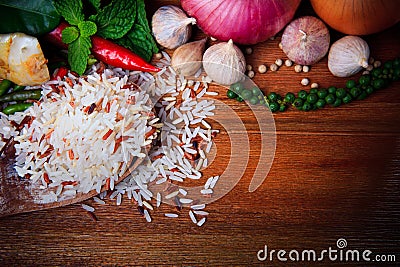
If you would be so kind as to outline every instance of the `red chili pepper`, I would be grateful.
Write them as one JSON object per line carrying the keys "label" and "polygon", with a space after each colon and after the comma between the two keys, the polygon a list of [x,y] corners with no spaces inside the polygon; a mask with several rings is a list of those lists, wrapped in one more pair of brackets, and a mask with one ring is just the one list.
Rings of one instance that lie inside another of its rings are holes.
{"label": "red chili pepper", "polygon": [[[129,70],[134,70],[150,72],[156,72],[160,71],[160,69],[150,64],[140,57],[128,49],[103,38],[95,35],[91,37],[92,42],[92,46],[91,50],[93,54],[97,59],[102,61],[107,64]],[[61,22],[59,26],[45,36],[45,40],[46,40],[61,48],[66,49],[67,45],[62,42],[62,31],[70,25],[65,22]]]}
{"label": "red chili pepper", "polygon": [[61,66],[62,67],[58,68],[57,72],[53,75],[52,80],[57,80],[58,77],[62,79],[63,78],[68,74],[68,68]]}

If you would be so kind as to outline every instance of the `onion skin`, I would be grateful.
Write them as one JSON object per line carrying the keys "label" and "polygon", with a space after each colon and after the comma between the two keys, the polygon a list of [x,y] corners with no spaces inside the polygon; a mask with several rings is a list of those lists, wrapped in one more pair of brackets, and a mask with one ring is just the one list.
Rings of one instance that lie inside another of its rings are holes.
{"label": "onion skin", "polygon": [[321,20],[312,16],[304,16],[293,21],[286,27],[283,33],[281,42],[283,51],[288,57],[291,60],[298,64],[305,65],[311,65],[317,62],[326,55],[329,49],[330,39],[329,30]]}
{"label": "onion skin", "polygon": [[181,0],[182,8],[191,16],[195,18],[199,27],[207,34],[222,41],[227,41],[231,39],[236,43],[243,44],[255,44],[264,41],[278,33],[293,17],[299,5],[301,0],[202,0]]}
{"label": "onion skin", "polygon": [[329,0],[310,0],[313,8],[319,17],[332,28],[343,33],[351,35],[368,35],[382,31],[392,26],[400,21],[400,0],[337,0],[333,1]]}

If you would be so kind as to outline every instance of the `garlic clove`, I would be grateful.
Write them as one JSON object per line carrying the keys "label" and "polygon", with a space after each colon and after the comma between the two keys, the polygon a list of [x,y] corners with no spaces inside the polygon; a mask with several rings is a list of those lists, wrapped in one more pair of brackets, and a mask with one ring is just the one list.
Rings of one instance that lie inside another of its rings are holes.
{"label": "garlic clove", "polygon": [[187,17],[183,10],[178,7],[172,5],[168,5],[159,8],[154,14],[152,18],[152,31],[155,38],[158,43],[163,46],[169,49],[174,49],[186,43],[189,39],[191,35],[192,30],[191,25],[196,23],[196,19]]}
{"label": "garlic clove", "polygon": [[369,47],[366,41],[361,38],[357,36],[345,36],[334,43],[331,47],[328,57],[328,67],[330,71],[334,76],[341,77],[348,77],[353,75],[357,73],[363,69],[368,67],[368,62],[370,51]]}
{"label": "garlic clove", "polygon": [[198,41],[187,43],[177,48],[174,52],[171,58],[171,65],[177,73],[187,76],[193,75],[201,68],[202,64],[202,58],[207,38]]}
{"label": "garlic clove", "polygon": [[235,44],[234,45],[232,39],[227,42],[223,42],[213,45],[206,50],[203,56],[203,67],[208,76],[214,81],[222,85],[230,85],[237,82],[241,81],[245,78],[244,74],[246,67],[245,57],[239,48]]}
{"label": "garlic clove", "polygon": [[291,60],[298,64],[305,65],[310,65],[316,63],[326,55],[329,49],[330,39],[329,30],[321,20],[312,16],[304,16],[292,21],[285,29],[283,33],[281,42],[283,51],[288,57]]}

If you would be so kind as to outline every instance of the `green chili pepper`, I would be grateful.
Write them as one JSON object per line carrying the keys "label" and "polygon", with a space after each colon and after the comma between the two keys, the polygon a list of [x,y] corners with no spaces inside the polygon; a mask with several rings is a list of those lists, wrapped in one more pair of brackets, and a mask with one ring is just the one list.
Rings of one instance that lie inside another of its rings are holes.
{"label": "green chili pepper", "polygon": [[2,110],[3,113],[7,115],[14,114],[16,112],[20,112],[24,111],[28,108],[34,104],[32,103],[19,103],[17,104],[13,104],[9,105]]}
{"label": "green chili pepper", "polygon": [[12,92],[15,92],[24,90],[26,86],[20,85],[15,85],[13,88]]}
{"label": "green chili pepper", "polygon": [[12,85],[12,82],[6,79],[4,79],[0,84],[0,96],[4,95],[9,89]]}
{"label": "green chili pepper", "polygon": [[0,102],[5,102],[20,101],[24,101],[30,99],[34,100],[38,100],[41,98],[41,94],[42,90],[40,89],[36,89],[34,90],[27,90],[9,93],[10,94],[6,94],[0,97]]}

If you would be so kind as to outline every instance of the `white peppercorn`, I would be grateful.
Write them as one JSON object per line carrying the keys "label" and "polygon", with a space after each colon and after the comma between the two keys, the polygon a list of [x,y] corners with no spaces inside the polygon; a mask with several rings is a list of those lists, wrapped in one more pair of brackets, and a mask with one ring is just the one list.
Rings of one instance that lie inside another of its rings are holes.
{"label": "white peppercorn", "polygon": [[253,69],[252,65],[248,64],[246,66],[246,70],[249,71],[251,71]]}
{"label": "white peppercorn", "polygon": [[288,60],[285,60],[285,66],[290,67],[294,64],[293,63],[290,59],[286,59]]}
{"label": "white peppercorn", "polygon": [[373,57],[370,57],[368,61],[369,64],[373,64],[374,62],[375,61]]}
{"label": "white peppercorn", "polygon": [[305,86],[307,86],[309,83],[309,79],[308,78],[304,78],[301,80],[301,84]]}
{"label": "white peppercorn", "polygon": [[296,71],[294,72],[300,73],[302,70],[302,66],[300,65],[295,65],[294,70]]}
{"label": "white peppercorn", "polygon": [[245,53],[248,55],[252,54],[253,50],[251,47],[247,47],[245,50]]}
{"label": "white peppercorn", "polygon": [[305,65],[302,67],[302,71],[306,73],[309,72],[310,68],[309,66]]}
{"label": "white peppercorn", "polygon": [[372,66],[374,65],[369,64],[371,65],[367,65],[369,66],[365,69],[368,71],[372,71],[374,67]]}
{"label": "white peppercorn", "polygon": [[319,87],[318,83],[312,83],[311,86],[311,88],[319,88]]}
{"label": "white peppercorn", "polygon": [[282,66],[283,62],[282,59],[278,59],[280,58],[276,59],[275,63],[278,67]]}
{"label": "white peppercorn", "polygon": [[255,74],[255,72],[251,70],[250,71],[249,70],[247,74],[250,79],[254,78]]}
{"label": "white peppercorn", "polygon": [[273,71],[277,71],[278,69],[278,67],[275,63],[270,65],[270,70]]}
{"label": "white peppercorn", "polygon": [[374,68],[379,68],[381,65],[381,61],[378,61],[378,60],[373,63]]}
{"label": "white peppercorn", "polygon": [[369,75],[370,73],[370,71],[366,70],[361,74],[364,75]]}
{"label": "white peppercorn", "polygon": [[214,42],[217,41],[217,39],[213,37],[209,38],[212,39],[210,40]]}
{"label": "white peppercorn", "polygon": [[155,56],[156,59],[161,59],[163,57],[162,54],[163,53],[156,53]]}
{"label": "white peppercorn", "polygon": [[267,72],[267,68],[266,65],[262,64],[260,66],[259,64],[258,71],[259,73],[263,73]]}
{"label": "white peppercorn", "polygon": [[281,41],[278,45],[278,47],[282,50],[283,49],[282,46],[283,48]]}

